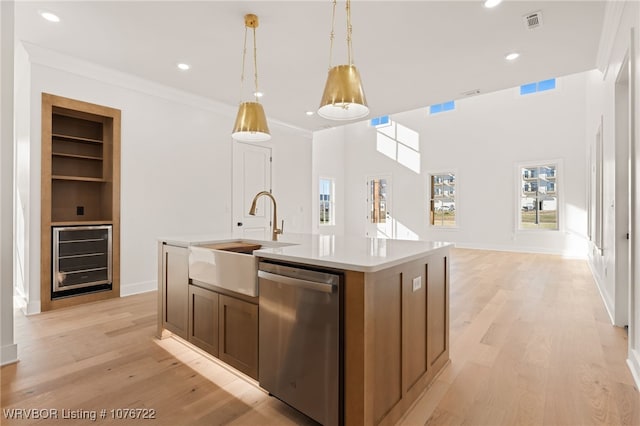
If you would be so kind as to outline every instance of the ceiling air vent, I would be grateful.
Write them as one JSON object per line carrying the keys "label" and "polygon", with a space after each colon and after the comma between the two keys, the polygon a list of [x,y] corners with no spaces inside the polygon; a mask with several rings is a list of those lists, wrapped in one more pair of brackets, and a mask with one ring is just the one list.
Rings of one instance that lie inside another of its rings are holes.
{"label": "ceiling air vent", "polygon": [[462,95],[466,97],[470,96],[474,96],[480,94],[480,90],[478,89],[474,89],[462,93]]}
{"label": "ceiling air vent", "polygon": [[542,13],[541,11],[537,11],[526,15],[523,17],[525,25],[529,30],[534,29],[539,27],[542,26],[543,21],[542,20]]}

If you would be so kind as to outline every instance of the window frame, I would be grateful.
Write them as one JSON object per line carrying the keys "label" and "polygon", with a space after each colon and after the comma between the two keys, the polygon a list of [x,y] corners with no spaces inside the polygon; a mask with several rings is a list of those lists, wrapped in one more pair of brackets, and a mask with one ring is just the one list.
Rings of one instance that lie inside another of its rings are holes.
{"label": "window frame", "polygon": [[[324,176],[319,176],[318,181],[318,216],[318,224],[320,227],[335,226],[335,219],[336,214],[335,197],[336,199],[335,191],[335,178]],[[330,195],[328,203],[329,203],[329,215],[330,221],[323,223],[322,220],[322,216],[320,212],[321,207],[323,202],[320,198],[323,194],[320,188],[323,181],[329,181],[330,185],[329,194]]]}
{"label": "window frame", "polygon": [[[429,228],[433,228],[435,230],[456,230],[460,228],[459,205],[459,177],[458,170],[453,168],[441,171],[429,171],[427,174],[427,200],[426,198],[427,206],[426,210],[427,212],[427,220]],[[455,219],[455,224],[451,226],[440,225],[432,223],[431,217],[432,213],[432,206],[431,201],[433,200],[432,187],[432,177],[440,175],[453,175],[455,183],[455,192],[453,197],[452,197],[455,204],[455,210],[456,214]]]}
{"label": "window frame", "polygon": [[430,116],[439,114],[456,110],[456,104],[455,100],[446,101],[438,104],[433,104],[428,106],[428,112]]}
{"label": "window frame", "polygon": [[[526,97],[533,95],[537,95],[550,92],[554,92],[559,89],[559,80],[556,76],[552,78],[550,78],[538,81],[528,83],[517,86],[517,96],[521,98]],[[546,82],[550,81],[554,79],[554,87],[540,90],[539,85]],[[532,86],[530,85],[535,85],[535,90],[524,93],[522,93],[522,88],[528,86]]]}
{"label": "window frame", "polygon": [[[562,159],[543,159],[534,161],[518,162],[515,166],[515,231],[518,233],[559,232],[564,232],[564,215],[562,199],[563,199],[563,170],[564,168]],[[539,227],[531,228],[522,228],[522,168],[539,168],[549,165],[555,165],[555,189],[557,224],[556,228],[543,228]]]}

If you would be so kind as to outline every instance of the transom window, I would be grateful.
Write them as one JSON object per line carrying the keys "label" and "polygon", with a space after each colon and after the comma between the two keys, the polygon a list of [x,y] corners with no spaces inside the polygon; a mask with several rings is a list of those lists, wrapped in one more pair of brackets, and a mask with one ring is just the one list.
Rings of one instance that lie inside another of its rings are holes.
{"label": "transom window", "polygon": [[370,120],[370,126],[375,127],[382,127],[387,126],[391,124],[390,117],[389,115],[384,115],[386,116],[382,116],[374,118]]}
{"label": "transom window", "polygon": [[429,108],[429,111],[431,115],[443,112],[450,111],[455,109],[455,101],[448,101],[443,103],[431,105]]}
{"label": "transom window", "polygon": [[545,91],[552,90],[556,88],[556,80],[555,78],[549,79],[537,82],[530,83],[520,86],[520,95],[526,95],[539,92]]}
{"label": "transom window", "polygon": [[558,178],[557,174],[558,168],[556,163],[549,163],[539,165],[519,167],[520,183],[519,229],[544,229],[557,230],[559,227],[558,216]]}

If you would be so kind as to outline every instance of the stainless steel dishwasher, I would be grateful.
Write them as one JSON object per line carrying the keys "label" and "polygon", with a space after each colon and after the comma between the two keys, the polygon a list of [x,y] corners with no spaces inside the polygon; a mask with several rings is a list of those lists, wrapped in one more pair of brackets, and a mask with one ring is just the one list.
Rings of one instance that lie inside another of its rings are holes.
{"label": "stainless steel dishwasher", "polygon": [[271,394],[315,420],[325,425],[339,425],[342,417],[342,395],[340,309],[341,275],[264,262],[260,262],[258,274],[259,280],[259,384]]}

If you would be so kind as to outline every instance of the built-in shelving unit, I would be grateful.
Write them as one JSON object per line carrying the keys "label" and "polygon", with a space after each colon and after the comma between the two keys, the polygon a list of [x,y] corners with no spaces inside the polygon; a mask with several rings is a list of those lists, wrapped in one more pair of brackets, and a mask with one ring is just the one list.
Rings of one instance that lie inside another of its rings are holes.
{"label": "built-in shelving unit", "polygon": [[[120,110],[44,93],[42,97],[42,168],[41,195],[42,225],[41,248],[41,307],[42,311],[112,297],[119,297],[119,279],[120,129]],[[104,284],[99,290],[87,285],[86,293],[56,298],[52,291],[54,266],[52,256],[52,227],[86,226],[90,225],[109,225],[112,230],[112,248],[113,272],[110,288],[106,290]]]}

